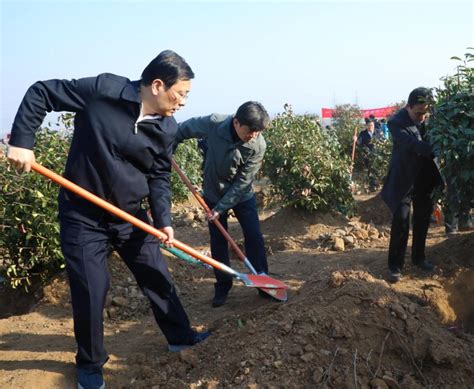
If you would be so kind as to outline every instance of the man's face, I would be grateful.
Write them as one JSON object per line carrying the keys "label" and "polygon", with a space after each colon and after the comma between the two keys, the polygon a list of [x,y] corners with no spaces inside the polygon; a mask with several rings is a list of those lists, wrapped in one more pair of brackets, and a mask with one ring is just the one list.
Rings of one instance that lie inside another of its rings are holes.
{"label": "man's face", "polygon": [[428,118],[430,106],[427,104],[415,104],[413,107],[407,106],[407,110],[412,121],[417,125],[422,123],[426,120],[427,116]]}
{"label": "man's face", "polygon": [[369,132],[373,132],[375,127],[373,122],[368,122],[367,125],[367,129]]}
{"label": "man's face", "polygon": [[152,97],[151,97],[153,109],[159,115],[168,117],[173,115],[181,108],[185,106],[188,95],[191,89],[191,80],[179,80],[168,89],[161,80],[157,79],[151,83],[151,91]]}
{"label": "man's face", "polygon": [[251,131],[249,127],[246,125],[241,125],[238,119],[234,118],[233,121],[234,127],[236,130],[238,137],[245,143],[246,143],[257,137],[260,132],[261,131]]}

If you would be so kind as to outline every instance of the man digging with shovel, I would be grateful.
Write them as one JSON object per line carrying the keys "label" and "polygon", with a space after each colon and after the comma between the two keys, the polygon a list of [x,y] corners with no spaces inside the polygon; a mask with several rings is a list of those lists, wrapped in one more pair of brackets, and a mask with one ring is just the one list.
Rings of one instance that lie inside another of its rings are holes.
{"label": "man digging with shovel", "polygon": [[[204,140],[207,147],[204,163],[204,182],[203,187],[205,201],[210,209],[209,222],[210,241],[212,257],[229,266],[229,257],[228,242],[213,222],[217,218],[227,230],[228,211],[232,209],[238,220],[244,235],[246,253],[257,274],[268,274],[268,268],[263,237],[260,228],[255,194],[252,189],[252,184],[262,163],[266,147],[262,132],[270,123],[268,113],[260,103],[249,101],[240,106],[235,115],[225,115],[213,114],[208,116],[192,118],[179,124],[179,128],[175,141],[175,147],[186,139],[195,138]],[[215,269],[216,280],[212,308],[224,305],[233,283],[232,276]],[[267,297],[266,293],[259,290],[260,296]]]}
{"label": "man digging with shovel", "polygon": [[[38,82],[29,88],[20,106],[13,125],[8,158],[11,164],[20,171],[28,171],[36,165],[33,150],[36,132],[48,111],[75,111],[75,129],[64,175],[68,179],[125,211],[148,225],[149,221],[145,210],[141,208],[141,201],[148,196],[155,227],[160,231],[165,246],[171,246],[174,238],[170,214],[170,177],[172,144],[178,126],[172,115],[184,106],[194,74],[183,58],[171,51],[163,51],[143,71],[141,80],[131,81],[126,78],[110,74],[75,80],[51,80]],[[118,252],[132,272],[144,294],[148,297],[156,321],[168,341],[170,351],[178,351],[201,342],[209,336],[208,332],[195,332],[191,327],[159,249],[159,240],[68,190],[61,189],[59,196],[59,216],[61,228],[61,243],[71,290],[75,336],[78,348],[76,357],[78,388],[105,388],[101,370],[108,358],[103,342],[103,311],[109,283],[107,260],[110,244]]]}

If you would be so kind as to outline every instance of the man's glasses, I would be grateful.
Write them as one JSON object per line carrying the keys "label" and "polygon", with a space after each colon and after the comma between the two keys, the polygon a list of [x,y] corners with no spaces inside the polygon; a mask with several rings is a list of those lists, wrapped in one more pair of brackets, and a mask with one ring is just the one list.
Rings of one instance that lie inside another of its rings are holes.
{"label": "man's glasses", "polygon": [[187,95],[189,94],[181,94],[181,93],[176,91],[171,88],[170,87],[169,91],[173,92],[175,99],[179,101],[179,102],[183,102],[187,100],[189,96]]}

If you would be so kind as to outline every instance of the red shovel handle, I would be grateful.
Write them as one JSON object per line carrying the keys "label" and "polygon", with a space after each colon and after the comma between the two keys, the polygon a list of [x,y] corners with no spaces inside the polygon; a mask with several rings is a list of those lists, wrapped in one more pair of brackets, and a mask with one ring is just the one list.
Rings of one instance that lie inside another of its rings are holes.
{"label": "red shovel handle", "polygon": [[[208,206],[205,201],[200,195],[192,183],[179,167],[176,162],[172,158],[172,166],[175,170],[181,179],[189,189],[208,215],[208,217],[212,215],[212,211]],[[225,238],[242,261],[245,261],[246,257],[245,255],[227,231],[223,226],[218,219],[211,220],[216,226]]]}
{"label": "red shovel handle", "polygon": [[[161,240],[165,240],[168,237],[162,232],[150,225],[120,209],[88,191],[75,184],[63,177],[35,162],[33,162],[31,168],[35,171],[57,183],[72,192],[80,196],[120,218],[130,223]],[[227,273],[233,274],[236,273],[232,269],[208,256],[204,255],[198,251],[175,239],[173,241],[173,246],[174,246],[192,256],[218,269]]]}

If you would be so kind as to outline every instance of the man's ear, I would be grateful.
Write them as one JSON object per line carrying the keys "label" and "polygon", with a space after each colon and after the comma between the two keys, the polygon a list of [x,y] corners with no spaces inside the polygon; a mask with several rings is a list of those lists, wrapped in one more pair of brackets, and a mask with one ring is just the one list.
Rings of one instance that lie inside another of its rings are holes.
{"label": "man's ear", "polygon": [[163,81],[160,79],[154,79],[150,85],[152,94],[156,96],[160,90],[164,90],[165,89],[165,85]]}
{"label": "man's ear", "polygon": [[233,120],[233,124],[235,128],[239,127],[240,125],[240,123],[238,119],[234,117]]}

